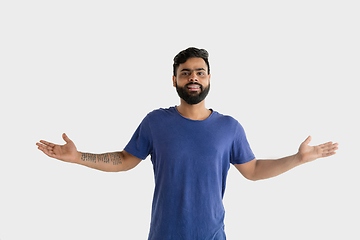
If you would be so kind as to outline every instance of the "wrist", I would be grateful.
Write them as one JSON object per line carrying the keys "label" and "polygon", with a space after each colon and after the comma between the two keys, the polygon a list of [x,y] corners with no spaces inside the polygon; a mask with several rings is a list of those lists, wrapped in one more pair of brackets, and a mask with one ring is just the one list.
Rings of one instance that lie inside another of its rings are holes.
{"label": "wrist", "polygon": [[73,163],[80,164],[81,164],[81,160],[82,152],[77,151],[76,156],[73,162]]}
{"label": "wrist", "polygon": [[294,161],[296,164],[296,166],[301,165],[303,163],[301,154],[299,152],[295,154],[294,157]]}

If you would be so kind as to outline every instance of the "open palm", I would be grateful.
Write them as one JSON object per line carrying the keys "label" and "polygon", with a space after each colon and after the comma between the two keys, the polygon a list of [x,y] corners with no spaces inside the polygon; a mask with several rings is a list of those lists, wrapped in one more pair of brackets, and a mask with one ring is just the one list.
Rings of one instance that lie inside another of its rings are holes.
{"label": "open palm", "polygon": [[78,152],[76,147],[74,143],[69,139],[65,133],[62,136],[66,144],[63,145],[59,145],[42,140],[38,143],[35,145],[37,145],[39,150],[40,150],[50,157],[64,161],[69,162],[74,162],[78,156]]}
{"label": "open palm", "polygon": [[310,135],[300,146],[298,153],[300,157],[302,163],[309,162],[322,157],[326,157],[331,156],[335,154],[337,149],[338,149],[338,144],[336,143],[329,142],[316,146],[309,146],[311,139],[312,139]]}

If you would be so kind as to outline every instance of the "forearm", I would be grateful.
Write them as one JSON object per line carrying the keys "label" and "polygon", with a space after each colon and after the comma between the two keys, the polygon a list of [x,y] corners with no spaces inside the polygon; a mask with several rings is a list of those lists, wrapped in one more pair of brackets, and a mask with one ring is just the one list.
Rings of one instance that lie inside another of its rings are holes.
{"label": "forearm", "polygon": [[124,167],[122,160],[121,152],[115,152],[109,153],[97,154],[78,152],[78,157],[75,163],[82,165],[99,170],[109,172],[125,171],[126,170]]}
{"label": "forearm", "polygon": [[270,178],[277,176],[283,173],[288,171],[293,168],[299,165],[300,165],[300,160],[297,154],[278,159],[270,160],[256,160],[256,163],[254,173],[252,177],[252,180],[258,180]]}

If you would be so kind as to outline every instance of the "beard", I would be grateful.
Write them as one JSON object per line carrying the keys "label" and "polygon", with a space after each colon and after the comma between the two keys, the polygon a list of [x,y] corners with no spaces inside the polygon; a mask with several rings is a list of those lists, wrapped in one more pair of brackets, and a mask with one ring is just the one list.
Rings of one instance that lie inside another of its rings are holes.
{"label": "beard", "polygon": [[[210,88],[210,82],[209,85],[207,87],[203,88],[203,87],[201,84],[197,83],[189,83],[187,84],[183,87],[179,87],[176,81],[176,89],[179,96],[182,99],[187,103],[190,105],[194,105],[199,103],[205,99],[209,92]],[[190,85],[193,84],[200,86],[200,92],[190,92],[188,89],[188,85]]]}

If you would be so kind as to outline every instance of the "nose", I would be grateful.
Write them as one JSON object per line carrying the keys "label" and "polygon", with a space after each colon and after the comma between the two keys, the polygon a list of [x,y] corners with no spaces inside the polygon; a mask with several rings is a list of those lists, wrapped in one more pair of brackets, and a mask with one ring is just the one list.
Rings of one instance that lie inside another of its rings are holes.
{"label": "nose", "polygon": [[195,71],[192,71],[189,77],[189,81],[192,82],[198,82],[198,79]]}

